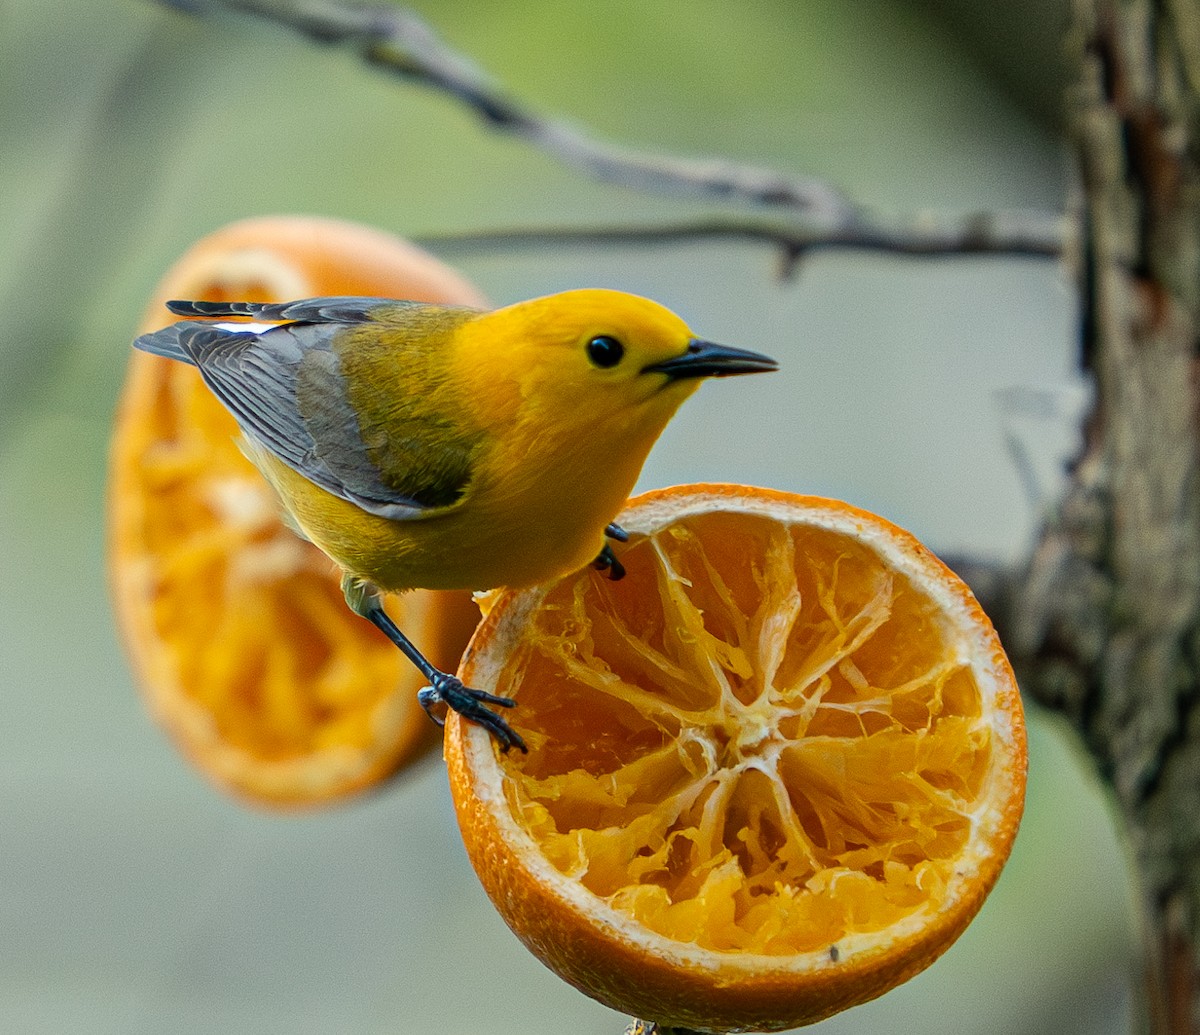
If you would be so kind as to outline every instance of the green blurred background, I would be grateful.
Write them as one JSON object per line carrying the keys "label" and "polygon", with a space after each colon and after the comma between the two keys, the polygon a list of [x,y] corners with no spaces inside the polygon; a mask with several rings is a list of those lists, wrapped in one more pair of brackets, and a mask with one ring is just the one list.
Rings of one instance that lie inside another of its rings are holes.
{"label": "green blurred background", "polygon": [[[588,182],[514,142],[490,135],[450,101],[363,70],[348,57],[244,20],[201,22],[138,0],[0,0],[0,551],[0,1031],[28,1033],[618,1033],[624,1020],[570,989],[526,954],[489,907],[462,854],[439,761],[361,803],[303,819],[262,816],[220,797],[178,756],[142,710],[114,636],[102,558],[106,438],[134,327],[157,276],[192,240],[237,217],[274,212],[328,213],[414,236],[519,224],[659,220],[716,211],[702,202],[639,195]],[[1053,262],[993,259],[918,261],[844,253],[811,258],[788,284],[775,279],[775,257],[759,246],[703,243],[669,248],[456,253],[452,261],[499,303],[580,285],[621,287],[673,305],[704,335],[778,356],[781,373],[704,389],[668,430],[645,470],[642,485],[729,479],[838,496],[884,513],[939,549],[1010,560],[1023,552],[1072,440],[1074,310],[1068,279]],[[730,158],[826,178],[882,211],[1063,206],[1070,187],[1056,110],[1064,76],[1057,62],[1065,2],[961,0],[710,0],[591,3],[420,0],[412,6],[524,100],[638,148]],[[814,1028],[821,1033],[1097,1033],[1126,1031],[1131,952],[1124,860],[1093,777],[1052,720],[1033,712],[1028,813],[1010,865],[978,920],[940,963],[896,992]],[[1011,457],[1015,442],[1036,476],[1032,494]]]}

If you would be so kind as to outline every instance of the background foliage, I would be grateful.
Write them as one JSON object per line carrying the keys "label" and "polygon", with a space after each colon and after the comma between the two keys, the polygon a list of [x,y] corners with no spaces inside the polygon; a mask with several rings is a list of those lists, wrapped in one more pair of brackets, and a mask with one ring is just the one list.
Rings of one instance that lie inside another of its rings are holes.
{"label": "background foliage", "polygon": [[[353,218],[410,236],[519,224],[659,220],[711,211],[695,201],[642,196],[587,182],[512,142],[491,136],[447,100],[373,76],[342,56],[248,22],[201,23],[136,0],[0,0],[0,439],[0,716],[0,1029],[29,1032],[540,1032],[617,1033],[623,1021],[564,986],[525,953],[493,914],[461,854],[439,762],[360,804],[307,818],[264,817],[218,797],[180,760],[142,711],[114,638],[103,578],[105,438],[133,330],[154,280],[191,241],[233,218],[270,212],[310,212]],[[700,395],[670,428],[644,472],[643,485],[726,479],[840,496],[906,525],[936,548],[1011,559],[1025,547],[1072,428],[1074,317],[1069,278],[1050,262],[990,259],[923,261],[832,254],[805,261],[795,282],[779,283],[765,248],[707,244],[647,250],[473,253],[452,260],[499,303],[579,285],[624,287],[675,306],[706,336],[776,355],[782,373]],[[884,210],[1063,207],[1069,190],[1055,128],[1057,5],[810,0],[612,2],[586,5],[423,0],[412,6],[522,98],[632,146],[688,154],[715,154],[823,177]],[[1090,773],[1035,711],[1028,815],[1012,861],[981,917],[943,961],[899,991],[814,1030],[950,1033],[1123,1031],[1129,953],[1123,862]],[[1031,500],[1004,442],[1019,440],[1039,476]]]}

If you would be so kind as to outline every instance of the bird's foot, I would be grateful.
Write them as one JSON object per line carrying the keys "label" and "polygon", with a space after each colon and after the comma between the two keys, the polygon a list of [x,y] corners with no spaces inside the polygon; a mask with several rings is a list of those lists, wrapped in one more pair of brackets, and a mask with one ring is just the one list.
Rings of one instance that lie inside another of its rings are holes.
{"label": "bird's foot", "polygon": [[427,713],[439,726],[444,725],[444,716],[440,706],[444,706],[462,715],[465,719],[486,729],[499,744],[502,751],[506,752],[514,746],[527,753],[528,749],[524,741],[503,718],[484,706],[490,704],[498,707],[511,708],[515,706],[515,700],[466,687],[456,676],[438,672],[432,679],[431,684],[418,692],[418,701]]}
{"label": "bird's foot", "polygon": [[621,526],[615,523],[608,524],[605,528],[604,533],[607,537],[622,543],[628,542],[629,537],[629,533]]}
{"label": "bird's foot", "polygon": [[607,572],[609,580],[618,581],[625,576],[626,570],[613,551],[609,544],[605,544],[592,566],[599,571]]}

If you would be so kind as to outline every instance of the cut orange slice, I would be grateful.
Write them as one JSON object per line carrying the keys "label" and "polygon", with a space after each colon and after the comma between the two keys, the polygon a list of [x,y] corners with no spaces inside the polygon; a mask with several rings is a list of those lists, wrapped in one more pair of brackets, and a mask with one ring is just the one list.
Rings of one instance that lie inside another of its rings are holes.
{"label": "cut orange slice", "polygon": [[529,754],[499,754],[484,731],[451,718],[445,745],[451,786],[468,855],[498,911],[531,951],[566,980],[605,1004],[646,1021],[704,1031],[776,1031],[803,1025],[879,995],[927,966],[954,941],[983,903],[1010,851],[1023,806],[1027,754],[1022,711],[1012,672],[987,618],[963,583],[911,536],[878,517],[838,502],[738,486],[684,486],[640,496],[619,519],[632,535],[619,555],[629,574],[617,583],[590,569],[529,590],[494,592],[458,675],[469,685],[517,698],[512,722],[529,744]]}
{"label": "cut orange slice", "polygon": [[[272,492],[237,447],[238,427],[190,366],[131,350],[127,379],[116,417],[110,460],[108,552],[112,588],[122,637],[152,712],[196,765],[219,786],[255,803],[283,807],[326,803],[370,786],[424,754],[438,734],[415,700],[423,679],[380,632],[346,608],[332,561],[283,526]],[[457,274],[426,253],[394,237],[360,226],[317,218],[271,217],[236,223],[200,241],[166,274],[140,328],[144,333],[176,320],[162,305],[168,299],[279,301],[318,295],[360,294],[482,305],[480,295]],[[467,594],[416,592],[388,601],[388,611],[437,666],[454,668],[479,617]]]}

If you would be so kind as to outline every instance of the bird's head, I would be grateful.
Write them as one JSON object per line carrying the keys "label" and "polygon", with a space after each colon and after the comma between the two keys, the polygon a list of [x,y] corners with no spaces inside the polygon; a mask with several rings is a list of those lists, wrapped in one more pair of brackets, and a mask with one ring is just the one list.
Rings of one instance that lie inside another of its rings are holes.
{"label": "bird's head", "polygon": [[704,378],[773,370],[776,362],[761,354],[715,344],[696,337],[679,316],[649,299],[613,290],[583,288],[523,302],[482,315],[471,323],[461,360],[473,368],[470,375],[528,416],[585,425],[616,420],[663,423]]}

